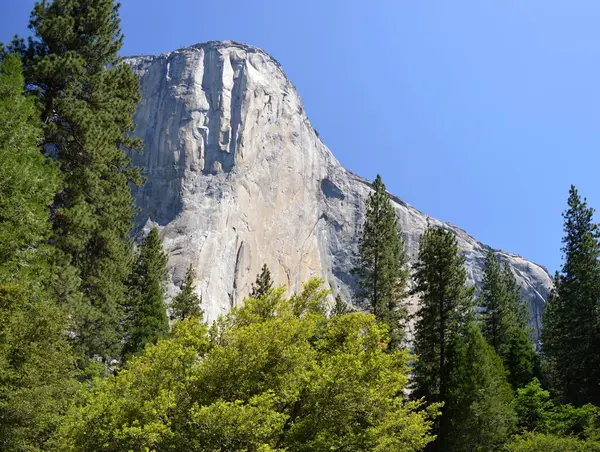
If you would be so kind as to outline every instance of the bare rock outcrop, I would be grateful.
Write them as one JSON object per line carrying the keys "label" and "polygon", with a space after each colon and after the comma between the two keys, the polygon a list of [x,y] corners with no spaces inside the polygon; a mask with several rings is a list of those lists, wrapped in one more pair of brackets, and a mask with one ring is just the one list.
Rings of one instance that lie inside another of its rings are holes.
{"label": "bare rock outcrop", "polygon": [[[136,192],[140,227],[154,224],[159,226],[169,258],[170,291],[175,293],[190,263],[196,268],[198,288],[209,320],[215,318],[243,300],[263,263],[269,266],[276,282],[296,289],[311,276],[322,276],[335,291],[350,297],[355,285],[351,273],[358,229],[363,220],[365,200],[371,190],[368,182],[343,168],[320,139],[307,117],[298,93],[275,59],[257,48],[233,42],[208,42],[161,55],[132,57],[126,60],[142,78],[142,100],[136,115],[136,134],[145,140],[144,154],[135,156],[135,162],[146,170],[147,183]],[[431,218],[390,194],[412,258],[416,255],[419,239],[428,221],[454,231],[466,259],[471,281],[478,285],[481,281],[484,261],[488,248],[457,227]],[[545,300],[551,287],[551,279],[544,268],[514,254],[496,250],[500,258],[509,263],[530,304],[533,324],[537,332]]]}

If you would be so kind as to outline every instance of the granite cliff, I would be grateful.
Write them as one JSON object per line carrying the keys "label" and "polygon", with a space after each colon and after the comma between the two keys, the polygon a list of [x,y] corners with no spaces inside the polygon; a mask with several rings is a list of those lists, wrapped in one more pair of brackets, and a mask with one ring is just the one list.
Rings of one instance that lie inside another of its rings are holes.
{"label": "granite cliff", "polygon": [[[365,200],[370,191],[369,182],[343,168],[320,139],[307,117],[298,93],[276,60],[258,48],[232,42],[208,42],[157,56],[139,56],[126,59],[142,80],[142,100],[136,115],[136,134],[146,142],[143,154],[135,156],[135,163],[146,169],[147,183],[135,193],[140,210],[138,220],[140,229],[158,224],[169,258],[170,293],[176,292],[189,264],[193,264],[197,273],[197,285],[208,318],[212,320],[243,300],[263,263],[267,263],[277,283],[296,289],[311,276],[322,276],[336,292],[348,297],[353,291],[354,280],[350,272],[358,228],[363,220]],[[466,259],[471,282],[481,283],[484,259],[489,248],[455,226],[431,218],[391,194],[411,258],[416,256],[419,238],[428,222],[453,230]],[[533,325],[537,333],[542,311],[552,280],[544,268],[519,256],[498,250],[496,254],[510,265],[530,305]]]}

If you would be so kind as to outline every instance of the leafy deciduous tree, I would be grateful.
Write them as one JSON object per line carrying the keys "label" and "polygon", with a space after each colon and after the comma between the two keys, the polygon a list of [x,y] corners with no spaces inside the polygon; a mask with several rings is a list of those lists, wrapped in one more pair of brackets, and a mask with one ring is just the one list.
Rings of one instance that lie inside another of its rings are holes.
{"label": "leafy deciduous tree", "polygon": [[581,440],[590,441],[600,441],[600,408],[591,404],[576,407],[570,404],[556,404],[551,400],[550,393],[542,388],[539,380],[535,379],[524,387],[519,389],[513,402],[518,418],[518,427],[523,432],[535,432],[562,437],[576,437]]}
{"label": "leafy deciduous tree", "polygon": [[407,355],[405,351],[385,352],[381,345],[388,340],[372,315],[355,313],[327,318],[324,312],[328,291],[321,288],[322,281],[315,280],[308,283],[305,290],[288,299],[283,297],[284,290],[272,290],[260,299],[250,298],[220,323],[219,340],[210,342],[205,325],[187,319],[175,324],[170,340],[161,341],[130,361],[126,370],[95,385],[79,407],[74,407],[55,439],[55,444],[62,450],[97,450],[98,443],[108,450],[151,449],[157,450],[266,451],[284,450],[409,451],[421,450],[431,439],[429,431],[435,405],[428,411],[422,409],[422,402],[407,402],[402,391],[408,380]]}
{"label": "leafy deciduous tree", "polygon": [[506,446],[504,450],[507,452],[563,452],[567,451],[572,452],[598,452],[600,449],[600,443],[592,441],[586,441],[571,437],[561,437],[553,435],[537,433],[528,433],[516,437],[510,442]]}

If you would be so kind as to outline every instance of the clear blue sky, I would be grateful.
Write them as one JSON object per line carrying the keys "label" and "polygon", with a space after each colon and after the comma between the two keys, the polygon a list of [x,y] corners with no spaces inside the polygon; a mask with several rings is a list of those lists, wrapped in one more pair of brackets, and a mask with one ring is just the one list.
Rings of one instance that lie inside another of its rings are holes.
{"label": "clear blue sky", "polygon": [[[326,144],[347,168],[370,179],[380,172],[388,189],[427,214],[456,224],[487,244],[525,256],[553,270],[560,266],[561,213],[565,207],[569,184],[576,184],[592,205],[600,209],[600,0],[516,0],[492,1],[338,0],[253,0],[206,1],[196,0],[125,0],[122,14],[126,43],[122,54],[153,54],[204,41],[232,39],[261,47],[279,60],[302,96],[311,121]],[[24,33],[32,0],[0,0],[0,41],[9,39],[14,32]]]}

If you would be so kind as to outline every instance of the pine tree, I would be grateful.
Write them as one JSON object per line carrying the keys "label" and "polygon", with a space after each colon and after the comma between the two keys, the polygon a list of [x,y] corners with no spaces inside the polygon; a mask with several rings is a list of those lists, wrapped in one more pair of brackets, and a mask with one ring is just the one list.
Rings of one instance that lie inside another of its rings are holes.
{"label": "pine tree", "polygon": [[44,150],[58,161],[63,180],[63,188],[55,199],[53,208],[54,241],[70,258],[80,275],[84,304],[73,308],[72,312],[74,341],[84,358],[99,357],[106,361],[118,355],[121,346],[123,313],[120,308],[126,293],[126,282],[132,262],[132,250],[130,236],[135,211],[129,183],[139,183],[139,175],[124,150],[139,148],[141,143],[129,135],[135,126],[132,119],[139,97],[139,83],[129,66],[120,63],[118,52],[123,42],[118,13],[119,5],[110,0],[56,0],[36,2],[29,25],[33,35],[28,41],[15,40],[10,48],[21,53],[24,64],[27,85],[36,97],[44,125]]}
{"label": "pine tree", "polygon": [[203,312],[200,306],[202,301],[201,299],[196,293],[194,282],[195,276],[194,270],[191,263],[186,272],[184,284],[182,286],[180,291],[173,299],[171,303],[171,320],[182,320],[189,317],[196,317],[202,320]]}
{"label": "pine tree", "polygon": [[355,312],[353,308],[347,303],[342,299],[341,295],[337,294],[335,298],[334,303],[331,312],[331,316],[337,316],[344,315],[350,313]]}
{"label": "pine tree", "polygon": [[565,401],[578,405],[589,403],[600,404],[600,320],[599,311],[600,289],[600,230],[597,224],[593,222],[594,209],[588,207],[586,200],[580,197],[576,188],[571,186],[568,202],[568,210],[564,213],[563,264],[554,292],[549,300],[543,326],[543,340],[542,347],[545,355],[554,366],[552,373],[554,377],[553,389],[564,397]]}
{"label": "pine tree", "polygon": [[[417,359],[414,370],[415,375],[414,382],[415,386],[413,395],[417,398],[423,397],[430,403],[445,402],[448,397],[450,364],[449,357],[450,348],[457,335],[461,334],[473,319],[474,287],[467,287],[467,273],[464,264],[464,257],[460,255],[454,233],[441,228],[428,226],[420,241],[418,259],[415,266],[413,294],[420,296],[420,308],[417,314],[414,348]],[[443,431],[447,417],[442,415],[439,431]]]}
{"label": "pine tree", "polygon": [[0,267],[4,273],[0,274],[0,279],[7,280],[33,260],[38,260],[39,255],[47,252],[48,247],[42,245],[52,231],[49,221],[49,207],[60,183],[55,165],[40,153],[38,145],[42,138],[41,124],[32,101],[23,96],[24,81],[21,71],[22,66],[17,55],[9,55],[1,61],[0,70]]}
{"label": "pine tree", "polygon": [[509,373],[509,381],[515,388],[520,387],[530,382],[534,375],[534,366],[536,358],[533,344],[529,337],[530,330],[528,326],[529,315],[526,303],[509,268],[505,265],[501,265],[494,253],[490,251],[487,256],[482,291],[478,300],[479,304],[484,310],[482,317],[483,323],[482,327],[485,338],[503,360],[506,368]]}
{"label": "pine tree", "polygon": [[148,343],[154,343],[168,334],[169,327],[164,298],[164,287],[166,276],[166,267],[167,259],[157,229],[153,228],[140,245],[138,256],[131,276],[128,328],[128,333],[123,355],[128,357],[141,351]]}
{"label": "pine tree", "polygon": [[478,326],[471,322],[464,334],[456,334],[449,350],[450,366],[447,398],[443,413],[445,420],[442,424],[445,428],[440,434],[437,444],[440,450],[472,452],[498,450],[508,438],[517,418],[511,405],[513,396],[511,388],[507,381],[502,361],[491,346],[487,344]]}
{"label": "pine tree", "polygon": [[358,287],[357,296],[359,304],[368,303],[371,310],[378,320],[384,323],[388,326],[390,334],[390,348],[399,347],[404,337],[404,322],[407,316],[406,307],[403,303],[406,293],[408,274],[406,266],[405,243],[398,226],[394,209],[385,187],[378,174],[373,184],[373,192],[369,195],[366,205],[366,215],[358,245],[357,264],[353,272],[357,277]]}
{"label": "pine tree", "polygon": [[9,55],[0,62],[0,449],[4,451],[46,450],[45,442],[50,434],[60,423],[63,414],[76,387],[74,379],[74,362],[66,335],[69,328],[67,317],[53,298],[53,263],[56,258],[56,250],[45,242],[50,234],[49,208],[59,185],[55,165],[40,153],[38,145],[42,136],[42,126],[32,101],[23,95],[24,81],[21,71],[21,62],[17,56]]}
{"label": "pine tree", "polygon": [[483,321],[482,327],[484,336],[489,343],[499,355],[503,355],[506,351],[507,346],[513,329],[516,325],[516,321],[515,312],[511,309],[512,295],[508,290],[507,281],[504,270],[493,251],[489,251],[486,257],[484,275],[481,294],[477,301],[484,310],[482,317]]}
{"label": "pine tree", "polygon": [[273,282],[271,278],[271,274],[269,269],[265,262],[262,268],[260,273],[257,277],[256,281],[252,285],[252,289],[250,294],[250,298],[259,298],[268,294],[268,292],[273,288]]}
{"label": "pine tree", "polygon": [[543,371],[541,380],[544,387],[552,389],[555,394],[560,392],[560,379],[558,373],[557,362],[559,358],[559,353],[564,350],[560,343],[561,338],[566,335],[565,326],[565,322],[561,321],[559,314],[562,310],[561,301],[558,296],[558,292],[561,280],[560,273],[556,271],[553,278],[553,285],[545,305],[542,318],[541,339],[541,364]]}
{"label": "pine tree", "polygon": [[531,381],[535,376],[540,374],[539,365],[539,359],[536,353],[528,331],[525,329],[517,329],[511,337],[508,344],[507,350],[502,358],[506,369],[508,373],[508,381],[514,389],[523,387]]}

